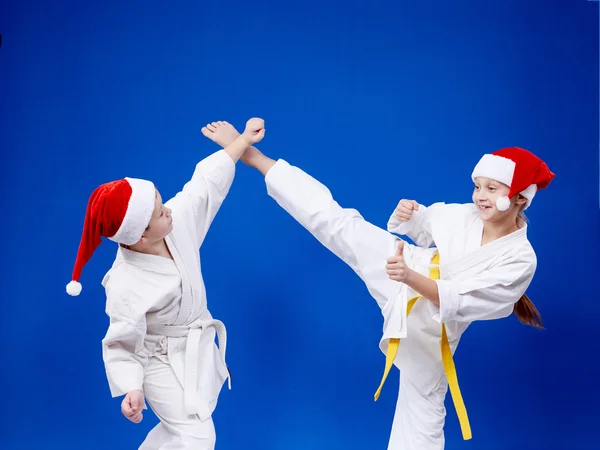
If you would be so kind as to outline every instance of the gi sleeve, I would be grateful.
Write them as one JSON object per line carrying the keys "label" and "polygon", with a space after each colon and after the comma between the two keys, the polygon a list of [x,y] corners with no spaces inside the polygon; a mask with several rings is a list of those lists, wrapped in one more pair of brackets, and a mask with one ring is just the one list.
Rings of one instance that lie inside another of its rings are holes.
{"label": "gi sleeve", "polygon": [[440,323],[451,321],[470,322],[478,320],[489,320],[507,317],[513,312],[514,305],[526,291],[534,275],[536,267],[535,258],[511,257],[474,277],[462,279],[436,280],[439,293],[439,308],[432,303],[428,302],[433,319]]}
{"label": "gi sleeve", "polygon": [[140,310],[139,303],[131,296],[118,295],[107,290],[107,305],[106,312],[110,319],[109,327],[102,343],[103,357],[108,381],[112,397],[117,397],[123,395],[132,390],[143,390],[144,373],[148,358],[147,352],[144,347],[144,342],[146,334],[146,318],[145,311]]}
{"label": "gi sleeve", "polygon": [[235,163],[223,149],[205,158],[197,164],[191,179],[175,197],[165,204],[173,210],[174,219],[183,218],[194,236],[198,249],[201,246],[211,224],[229,191],[235,175]]}

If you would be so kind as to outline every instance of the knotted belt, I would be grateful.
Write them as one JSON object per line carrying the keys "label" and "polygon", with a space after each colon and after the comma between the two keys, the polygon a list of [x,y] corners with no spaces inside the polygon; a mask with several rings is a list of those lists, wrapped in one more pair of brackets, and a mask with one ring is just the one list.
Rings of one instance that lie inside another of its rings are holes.
{"label": "knotted belt", "polygon": [[[214,320],[201,321],[189,326],[152,324],[148,326],[148,334],[177,338],[187,336],[184,367],[184,406],[188,414],[195,414],[206,415],[206,411],[200,411],[198,387],[198,373],[199,351],[200,341],[202,333],[211,327],[215,329],[218,338],[220,355],[225,365],[226,341],[226,330],[222,321]],[[231,378],[228,373],[228,386],[231,390]]]}

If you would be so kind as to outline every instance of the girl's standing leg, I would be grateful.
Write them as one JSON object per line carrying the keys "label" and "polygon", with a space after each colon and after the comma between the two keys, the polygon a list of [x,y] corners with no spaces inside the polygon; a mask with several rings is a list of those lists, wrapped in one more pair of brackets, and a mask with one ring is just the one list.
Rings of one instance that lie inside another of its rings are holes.
{"label": "girl's standing leg", "polygon": [[443,431],[446,413],[444,402],[448,385],[444,376],[439,385],[429,394],[424,394],[408,377],[400,375],[399,392],[389,444],[387,450],[444,450],[445,440]]}

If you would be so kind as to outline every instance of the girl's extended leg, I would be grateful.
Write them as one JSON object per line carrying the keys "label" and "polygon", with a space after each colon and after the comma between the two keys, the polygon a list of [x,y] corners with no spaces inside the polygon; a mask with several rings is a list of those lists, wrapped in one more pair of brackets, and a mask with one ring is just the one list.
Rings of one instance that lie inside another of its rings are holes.
{"label": "girl's extended leg", "polygon": [[354,209],[342,208],[333,198],[329,190],[321,183],[300,169],[292,166],[280,159],[267,170],[265,180],[269,195],[320,242],[352,268],[365,283],[369,291],[381,308],[397,288],[397,282],[390,280],[385,270],[386,259],[395,254],[399,239],[386,231],[369,223]]}

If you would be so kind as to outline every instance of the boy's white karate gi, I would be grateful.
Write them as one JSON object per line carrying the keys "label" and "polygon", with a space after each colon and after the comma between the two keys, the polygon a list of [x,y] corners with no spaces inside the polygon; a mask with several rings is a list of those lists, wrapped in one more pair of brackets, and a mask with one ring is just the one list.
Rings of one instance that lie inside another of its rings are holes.
{"label": "boy's white karate gi", "polygon": [[[159,449],[214,449],[216,437],[211,416],[225,380],[230,379],[225,361],[226,333],[223,323],[213,318],[208,310],[205,288],[201,272],[199,250],[212,222],[229,190],[234,178],[235,164],[222,149],[199,162],[191,179],[175,197],[164,204],[172,210],[173,230],[165,239],[174,260],[158,256],[131,251],[120,247],[114,264],[102,281],[107,294],[106,312],[110,319],[110,325],[102,344],[106,372],[112,397],[121,396],[132,390],[142,390],[150,406],[160,419],[160,423],[150,432],[140,448],[144,450]],[[218,336],[218,348],[214,337]]]}

